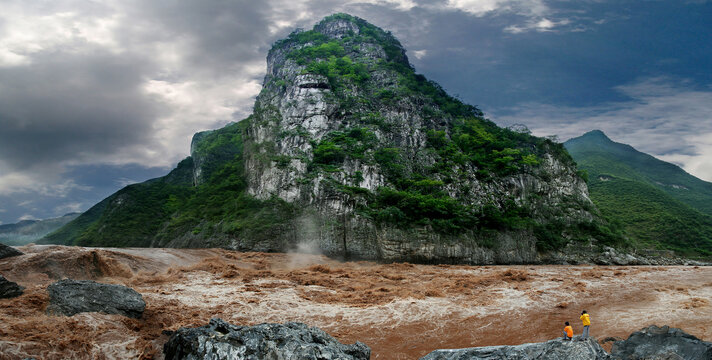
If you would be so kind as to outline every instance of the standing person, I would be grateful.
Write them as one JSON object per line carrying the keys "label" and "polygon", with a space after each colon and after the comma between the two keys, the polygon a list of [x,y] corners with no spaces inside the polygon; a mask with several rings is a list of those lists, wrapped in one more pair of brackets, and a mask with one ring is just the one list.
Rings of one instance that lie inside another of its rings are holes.
{"label": "standing person", "polygon": [[580,318],[582,320],[583,328],[583,332],[581,338],[583,340],[587,339],[589,335],[590,319],[590,317],[586,310],[583,310],[581,315]]}
{"label": "standing person", "polygon": [[570,322],[565,322],[564,335],[563,341],[564,340],[573,340],[573,330],[569,323]]}

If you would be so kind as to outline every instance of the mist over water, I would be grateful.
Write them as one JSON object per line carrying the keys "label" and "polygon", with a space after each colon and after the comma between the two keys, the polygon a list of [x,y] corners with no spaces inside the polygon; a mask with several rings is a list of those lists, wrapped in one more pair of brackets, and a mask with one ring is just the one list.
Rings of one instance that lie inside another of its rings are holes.
{"label": "mist over water", "polygon": [[304,214],[297,221],[298,226],[297,231],[297,241],[296,246],[287,253],[288,257],[287,268],[292,269],[308,266],[317,262],[316,256],[323,255],[323,252],[319,245],[320,231],[316,217],[311,214]]}

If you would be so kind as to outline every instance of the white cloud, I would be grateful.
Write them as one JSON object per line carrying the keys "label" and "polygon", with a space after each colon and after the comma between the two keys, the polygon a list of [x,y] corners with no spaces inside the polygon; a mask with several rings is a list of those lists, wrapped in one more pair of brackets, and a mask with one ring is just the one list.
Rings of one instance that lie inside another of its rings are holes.
{"label": "white cloud", "polygon": [[[509,33],[516,34],[522,33],[530,31],[545,32],[549,32],[558,30],[557,28],[570,24],[571,20],[565,18],[557,21],[553,21],[546,18],[539,19],[530,20],[526,23],[522,25],[511,25],[505,28],[504,31]],[[571,28],[570,31],[583,31],[583,28],[579,27]]]}
{"label": "white cloud", "polygon": [[529,16],[542,16],[550,11],[548,7],[543,0],[448,0],[446,5],[448,8],[460,10],[476,16],[483,16],[489,13],[496,12],[512,12],[520,15]]}
{"label": "white cloud", "polygon": [[137,183],[137,181],[129,178],[123,177],[120,178],[115,180],[114,182],[118,187],[122,188],[129,185]]}
{"label": "white cloud", "polygon": [[65,197],[73,190],[77,190],[92,191],[91,186],[80,185],[70,179],[66,179],[62,180],[59,174],[51,174],[42,169],[30,169],[30,170],[19,172],[10,172],[0,175],[0,195],[7,195],[19,193],[35,193],[42,196],[59,197]]}
{"label": "white cloud", "polygon": [[29,214],[25,214],[18,218],[18,223],[19,221],[30,220],[37,220],[37,218],[33,215]]}
{"label": "white cloud", "polygon": [[427,50],[417,50],[413,51],[414,56],[418,59],[420,59],[424,58],[427,54]]}
{"label": "white cloud", "polygon": [[531,31],[542,32],[560,31],[565,30],[573,32],[585,31],[585,28],[579,25],[574,26],[564,27],[566,25],[572,24],[572,19],[557,15],[557,11],[554,10],[547,5],[544,0],[449,0],[445,5],[445,9],[458,10],[480,17],[493,14],[495,15],[514,14],[524,18],[523,20],[513,19],[518,22],[507,26],[502,31],[513,34],[519,34]]}
{"label": "white cloud", "polygon": [[590,130],[600,129],[615,141],[629,144],[638,150],[677,164],[691,174],[707,181],[712,181],[712,90],[690,88],[686,81],[677,81],[667,78],[650,78],[615,88],[631,99],[628,101],[608,103],[590,107],[578,108],[535,103],[526,104],[513,109],[513,115],[493,116],[494,120],[501,125],[524,123],[538,136],[556,135],[563,140],[578,136]]}
{"label": "white cloud", "polygon": [[[9,1],[3,3],[3,11],[0,19],[3,24],[3,30],[0,34],[0,67],[23,66],[32,64],[32,55],[44,51],[60,50],[66,52],[79,52],[86,48],[75,44],[95,44],[114,51],[121,51],[114,37],[120,15],[110,11],[99,13],[88,13],[66,1],[60,1],[50,4],[41,5],[28,3],[23,1]],[[109,10],[109,5],[96,3],[91,9],[98,6]]]}
{"label": "white cloud", "polygon": [[83,210],[83,204],[78,202],[70,202],[72,203],[68,203],[55,207],[55,209],[54,210],[56,214],[61,215],[68,213],[77,212],[79,212]]}

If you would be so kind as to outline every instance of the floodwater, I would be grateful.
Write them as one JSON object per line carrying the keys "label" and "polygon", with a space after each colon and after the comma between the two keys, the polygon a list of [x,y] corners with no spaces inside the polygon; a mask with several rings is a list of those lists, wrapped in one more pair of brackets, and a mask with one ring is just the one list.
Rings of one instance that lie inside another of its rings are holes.
{"label": "floodwater", "polygon": [[[27,288],[19,298],[0,300],[0,359],[14,359],[32,356],[41,359],[87,358],[98,359],[161,359],[163,345],[169,337],[161,331],[206,324],[210,318],[218,317],[237,325],[297,321],[321,328],[344,343],[363,342],[372,348],[372,359],[416,359],[436,349],[540,342],[560,336],[566,321],[570,321],[576,333],[581,333],[580,313],[584,308],[592,315],[591,335],[601,340],[608,337],[626,337],[632,332],[653,324],[677,327],[704,340],[712,341],[712,305],[712,267],[523,266],[474,266],[391,264],[368,262],[339,262],[319,255],[295,254],[242,253],[218,249],[116,249],[29,245],[20,248],[26,255],[0,260],[0,274]],[[44,311],[48,303],[47,286],[60,278],[87,279],[130,286],[141,293],[147,304],[143,317],[137,320],[115,315],[88,313],[67,317],[46,315]]]}

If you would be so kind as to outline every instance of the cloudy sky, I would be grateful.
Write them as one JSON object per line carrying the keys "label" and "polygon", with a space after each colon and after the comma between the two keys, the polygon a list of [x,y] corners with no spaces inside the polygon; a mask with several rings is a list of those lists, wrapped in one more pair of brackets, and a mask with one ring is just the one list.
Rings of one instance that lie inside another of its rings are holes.
{"label": "cloudy sky", "polygon": [[12,223],[21,219],[44,218],[85,210],[124,185],[163,175],[188,154],[191,136],[198,131],[217,128],[248,116],[265,72],[265,56],[272,43],[298,27],[309,28],[321,18],[335,12],[348,12],[394,33],[404,45],[416,70],[467,102],[478,106],[500,125],[525,124],[537,135],[557,135],[562,141],[593,129],[602,129],[615,141],[627,143],[658,158],[676,163],[694,175],[712,182],[712,1],[700,0],[645,1],[609,0],[354,0],[326,1],[270,0],[266,1],[112,0],[81,1],[67,0],[0,0],[0,223]]}

